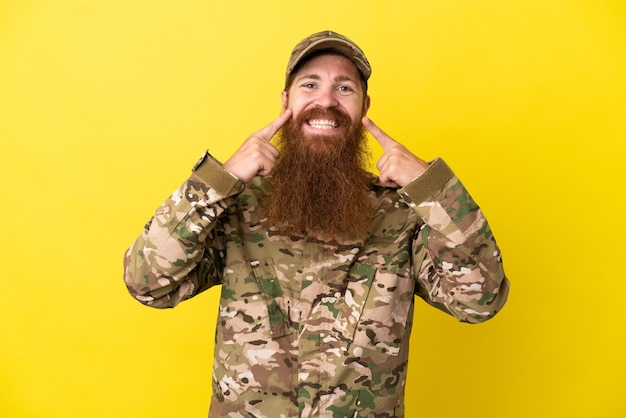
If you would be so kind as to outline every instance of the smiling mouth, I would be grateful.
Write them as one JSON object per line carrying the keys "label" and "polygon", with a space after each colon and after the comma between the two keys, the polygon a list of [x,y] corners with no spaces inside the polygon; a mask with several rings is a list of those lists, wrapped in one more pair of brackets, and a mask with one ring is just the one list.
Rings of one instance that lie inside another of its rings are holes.
{"label": "smiling mouth", "polygon": [[307,121],[308,125],[314,128],[321,129],[332,129],[340,127],[338,121],[334,120],[320,119],[311,119]]}

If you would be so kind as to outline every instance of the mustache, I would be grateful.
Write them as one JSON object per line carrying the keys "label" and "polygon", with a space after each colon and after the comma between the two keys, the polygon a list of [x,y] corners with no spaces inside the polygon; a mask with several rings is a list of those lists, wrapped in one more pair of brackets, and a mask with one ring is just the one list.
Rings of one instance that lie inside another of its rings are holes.
{"label": "mustache", "polygon": [[296,118],[296,122],[298,126],[304,123],[308,120],[315,119],[329,119],[337,121],[340,127],[346,127],[350,126],[351,122],[350,116],[336,108],[331,108],[313,107],[315,108],[308,109],[300,113]]}

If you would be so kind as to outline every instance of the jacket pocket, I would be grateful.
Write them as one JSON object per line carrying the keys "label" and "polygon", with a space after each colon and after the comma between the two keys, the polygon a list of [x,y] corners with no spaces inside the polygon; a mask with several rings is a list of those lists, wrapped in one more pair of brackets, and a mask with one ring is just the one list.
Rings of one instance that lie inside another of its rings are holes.
{"label": "jacket pocket", "polygon": [[272,259],[268,259],[241,264],[226,270],[222,286],[219,317],[219,324],[224,344],[233,344],[247,342],[262,342],[289,334],[290,330],[286,314],[282,307],[282,292]]}
{"label": "jacket pocket", "polygon": [[343,324],[343,330],[336,329],[336,331],[343,331],[344,335],[352,335],[352,341],[355,345],[385,353],[389,355],[398,355],[405,331],[413,300],[415,283],[408,275],[403,275],[384,269],[376,269],[370,266],[362,264],[355,264],[350,274],[350,278],[344,298],[348,308],[342,319],[337,323]]}

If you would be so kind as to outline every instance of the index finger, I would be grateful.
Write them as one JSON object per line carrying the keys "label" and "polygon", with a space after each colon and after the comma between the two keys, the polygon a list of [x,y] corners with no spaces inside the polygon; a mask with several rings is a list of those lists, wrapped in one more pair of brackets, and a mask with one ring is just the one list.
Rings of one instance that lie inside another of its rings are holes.
{"label": "index finger", "polygon": [[397,143],[394,139],[389,136],[370,119],[368,117],[364,116],[362,120],[363,125],[380,144],[384,150],[385,150]]}
{"label": "index finger", "polygon": [[269,142],[276,133],[284,124],[288,120],[289,120],[292,114],[292,109],[285,109],[280,115],[269,124],[257,132],[260,137]]}

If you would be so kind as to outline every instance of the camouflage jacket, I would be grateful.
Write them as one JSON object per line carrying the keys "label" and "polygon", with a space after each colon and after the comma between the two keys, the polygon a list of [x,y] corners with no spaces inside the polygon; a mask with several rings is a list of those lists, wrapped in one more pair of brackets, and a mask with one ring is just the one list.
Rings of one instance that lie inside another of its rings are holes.
{"label": "camouflage jacket", "polygon": [[505,304],[508,288],[499,251],[489,227],[478,206],[443,160],[435,160],[423,175],[402,189],[381,188],[373,175],[370,197],[375,213],[372,223],[373,233],[365,242],[322,242],[312,238],[277,236],[267,229],[257,210],[259,196],[263,193],[264,179],[259,177],[244,185],[208,156],[197,166],[190,178],[163,203],[125,255],[125,280],[130,293],[141,303],[158,308],[172,307],[214,285],[222,285],[216,333],[210,417],[404,417],[404,391],[415,295],[464,322],[477,323],[491,318]]}

